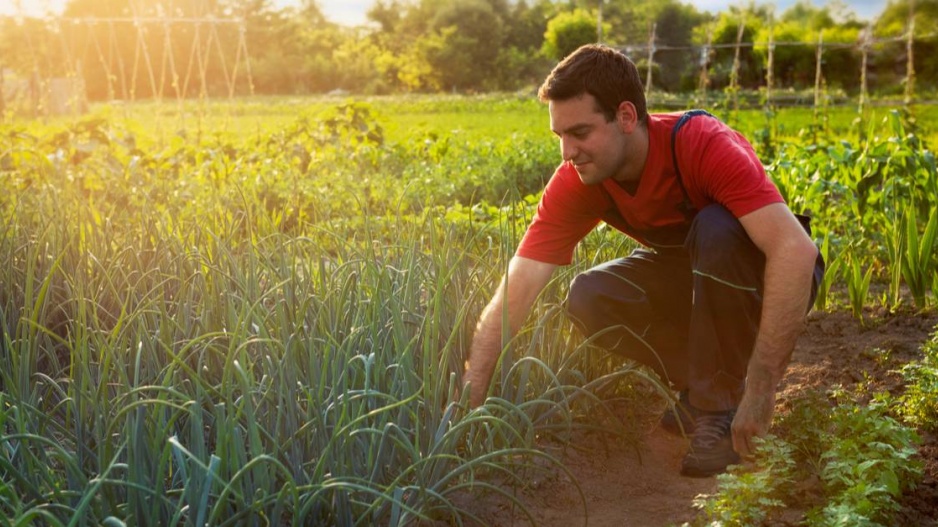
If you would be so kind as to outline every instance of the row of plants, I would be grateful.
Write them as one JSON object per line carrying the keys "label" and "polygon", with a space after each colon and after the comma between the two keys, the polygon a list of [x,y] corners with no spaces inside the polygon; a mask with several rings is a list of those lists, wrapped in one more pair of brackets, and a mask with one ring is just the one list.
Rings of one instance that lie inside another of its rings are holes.
{"label": "row of plants", "polygon": [[[531,136],[465,136],[422,130],[395,139],[382,124],[391,118],[362,103],[341,103],[268,132],[242,137],[180,133],[158,142],[144,128],[97,117],[50,127],[5,126],[0,141],[0,362],[0,456],[0,516],[15,525],[36,521],[52,525],[143,524],[405,524],[420,520],[471,521],[474,514],[461,495],[490,491],[514,501],[510,486],[555,461],[535,447],[537,437],[566,437],[574,427],[603,427],[630,438],[630,431],[605,410],[609,398],[628,397],[645,373],[581,342],[554,302],[543,302],[507,348],[486,405],[471,412],[456,392],[474,323],[536,207],[538,190],[557,162],[556,144]],[[912,140],[899,117],[889,135],[854,147],[832,142],[826,152],[801,149],[782,154],[769,171],[791,201],[820,212],[816,233],[832,261],[858,259],[872,280],[887,277],[889,220],[910,212],[906,199],[924,200],[899,230],[926,234],[934,216],[933,160],[924,142]],[[574,264],[559,273],[546,297],[560,299],[574,272],[627,251],[632,242],[602,227],[581,244]],[[879,167],[883,179],[850,185],[855,166]],[[839,304],[836,271],[828,277],[825,307]],[[923,303],[933,302],[935,286],[926,282]],[[851,163],[830,161],[840,147]],[[841,200],[867,215],[855,219]]]}
{"label": "row of plants", "polygon": [[[894,310],[901,303],[907,287],[917,308],[926,308],[938,293],[938,168],[934,154],[898,111],[892,111],[885,119],[889,135],[878,137],[870,129],[866,141],[859,143],[842,140],[825,145],[802,147],[783,145],[768,170],[792,209],[816,216],[815,233],[828,266],[816,307],[823,310],[831,300],[830,292],[832,284],[845,283],[848,294],[848,303],[856,317],[862,317],[863,306],[874,301]],[[874,277],[887,285],[880,299],[870,299],[871,284]]]}
{"label": "row of plants", "polygon": [[[40,136],[16,129],[4,133],[0,292],[0,379],[0,517],[12,524],[88,525],[409,524],[417,520],[469,521],[473,514],[456,498],[471,492],[493,491],[513,500],[511,492],[488,483],[496,475],[517,482],[553,459],[533,447],[536,436],[568,434],[578,416],[601,404],[597,393],[636,373],[633,367],[594,359],[588,352],[568,354],[571,335],[556,306],[543,306],[537,327],[517,337],[518,356],[505,364],[499,384],[505,388],[481,410],[472,412],[455,396],[473,322],[506,254],[517,240],[530,205],[447,207],[400,184],[400,174],[381,174],[376,167],[404,163],[400,145],[384,145],[376,129],[360,128],[355,107],[340,107],[333,121],[303,121],[252,146],[175,142],[162,151],[145,150],[120,127],[104,121],[81,121],[56,135]],[[448,155],[423,142],[407,171],[435,170],[429,160],[452,165],[499,156],[489,145],[456,145]],[[314,158],[301,164],[291,146],[299,144]],[[334,164],[327,175],[310,168]]]}
{"label": "row of plants", "polygon": [[513,495],[486,482],[494,474],[520,481],[537,457],[551,458],[533,448],[536,435],[562,434],[573,426],[573,417],[600,403],[592,392],[630,373],[630,367],[600,375],[581,354],[561,355],[563,317],[545,316],[519,356],[503,373],[504,391],[481,411],[467,413],[465,401],[453,398],[476,305],[498,269],[482,264],[483,255],[466,252],[473,236],[429,218],[420,223],[395,217],[397,230],[382,237],[378,221],[347,228],[325,228],[308,237],[282,235],[268,218],[204,213],[199,224],[178,220],[155,208],[97,224],[90,214],[61,214],[62,202],[48,202],[43,224],[21,215],[4,225],[2,252],[3,369],[0,373],[0,516],[13,524],[96,525],[399,524],[421,519],[465,520],[472,517],[453,497],[486,490]]}
{"label": "row of plants", "polygon": [[923,474],[922,461],[915,456],[920,439],[917,430],[934,433],[938,427],[938,333],[937,329],[921,349],[921,358],[903,366],[901,371],[905,384],[904,394],[894,396],[885,392],[873,394],[870,404],[861,403],[871,394],[849,394],[840,389],[828,395],[812,392],[797,398],[776,425],[776,434],[762,438],[752,463],[732,467],[728,473],[718,476],[718,488],[714,494],[698,496],[694,503],[703,511],[699,524],[733,526],[766,525],[797,506],[804,525],[829,527],[842,525],[871,526],[895,525],[901,493],[916,486]]}

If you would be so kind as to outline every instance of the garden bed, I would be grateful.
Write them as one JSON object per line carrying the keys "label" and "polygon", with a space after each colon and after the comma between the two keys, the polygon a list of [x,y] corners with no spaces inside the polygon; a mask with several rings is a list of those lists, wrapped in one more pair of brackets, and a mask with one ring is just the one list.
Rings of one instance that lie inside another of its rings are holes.
{"label": "garden bed", "polygon": [[[546,468],[543,476],[531,479],[516,495],[533,516],[539,526],[567,526],[676,525],[701,519],[694,505],[695,496],[716,492],[717,478],[692,479],[679,476],[680,462],[688,440],[670,436],[656,427],[656,418],[666,403],[658,400],[639,416],[626,405],[615,408],[621,420],[640,428],[644,438],[637,449],[606,434],[594,432],[577,432],[568,445],[541,445],[560,459],[581,488],[586,504],[568,475],[557,469]],[[786,412],[789,402],[812,390],[824,392],[838,388],[854,393],[860,387],[866,393],[887,392],[897,397],[903,390],[903,379],[898,369],[904,364],[921,358],[921,346],[935,331],[938,316],[935,312],[894,314],[868,310],[862,323],[845,310],[829,313],[813,313],[797,346],[779,394],[777,409],[780,416]],[[919,451],[924,474],[919,486],[903,495],[895,525],[918,526],[938,526],[938,439],[935,434],[923,433]],[[482,497],[472,508],[479,518],[492,525],[526,524],[520,508],[507,505],[504,500]],[[771,525],[797,525],[803,518],[805,510],[817,505],[812,481],[805,481],[792,489],[805,506],[791,508],[772,521]]]}

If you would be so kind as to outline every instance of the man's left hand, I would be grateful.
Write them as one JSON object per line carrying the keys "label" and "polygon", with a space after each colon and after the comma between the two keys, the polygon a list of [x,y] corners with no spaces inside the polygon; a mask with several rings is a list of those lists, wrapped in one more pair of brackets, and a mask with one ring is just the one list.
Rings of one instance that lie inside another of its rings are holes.
{"label": "man's left hand", "polygon": [[775,400],[775,391],[758,392],[747,390],[741,401],[732,425],[733,449],[744,458],[748,458],[754,454],[755,448],[754,437],[765,435],[769,430],[774,412]]}

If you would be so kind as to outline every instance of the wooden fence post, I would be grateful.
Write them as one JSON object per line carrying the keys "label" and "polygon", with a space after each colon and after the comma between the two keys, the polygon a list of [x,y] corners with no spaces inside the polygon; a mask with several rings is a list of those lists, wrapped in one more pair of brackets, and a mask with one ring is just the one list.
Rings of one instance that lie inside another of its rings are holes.
{"label": "wooden fence post", "polygon": [[653,75],[652,75],[654,60],[656,33],[656,23],[653,23],[649,40],[648,47],[647,72],[645,89],[646,95],[646,99],[650,97],[652,90]]}
{"label": "wooden fence post", "polygon": [[604,0],[599,0],[598,3],[597,29],[597,43],[601,44],[603,41],[603,8]]}
{"label": "wooden fence post", "polygon": [[823,30],[819,30],[816,51],[816,69],[815,76],[814,99],[814,128],[815,142],[817,142],[817,133],[819,129],[819,110],[824,101],[823,100],[821,91],[822,79],[822,67],[823,45]]}
{"label": "wooden fence post", "polygon": [[858,113],[862,121],[868,97],[868,58],[872,37],[872,28],[869,24],[860,34],[861,66],[860,91],[858,107]]}
{"label": "wooden fence post", "polygon": [[707,41],[700,59],[701,61],[701,69],[698,84],[698,90],[701,96],[700,101],[703,106],[706,106],[707,102],[707,94],[709,83],[709,67],[712,41],[713,27],[712,25],[708,25],[707,32]]}
{"label": "wooden fence post", "polygon": [[765,108],[770,109],[772,105],[772,92],[774,80],[774,51],[775,47],[774,38],[774,25],[770,19],[768,39],[767,60]]}
{"label": "wooden fence post", "polygon": [[906,49],[907,47],[907,66],[906,81],[904,99],[904,105],[908,111],[913,101],[914,95],[915,72],[914,63],[914,43],[915,21],[915,0],[910,0],[909,24],[908,31]]}
{"label": "wooden fence post", "polygon": [[745,19],[742,19],[739,24],[732,69],[731,73],[729,90],[732,97],[733,116],[734,120],[738,112],[738,100],[739,82],[740,58],[742,38],[745,28]]}

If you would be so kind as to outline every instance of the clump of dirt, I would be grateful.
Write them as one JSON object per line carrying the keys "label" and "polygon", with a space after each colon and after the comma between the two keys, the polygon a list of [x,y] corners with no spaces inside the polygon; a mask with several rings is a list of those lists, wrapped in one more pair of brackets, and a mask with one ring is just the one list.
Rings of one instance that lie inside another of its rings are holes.
{"label": "clump of dirt", "polygon": [[[693,503],[697,495],[715,492],[717,485],[716,477],[696,479],[680,476],[680,463],[688,444],[688,439],[672,436],[657,427],[657,417],[664,408],[664,400],[651,396],[642,412],[621,408],[624,422],[640,429],[643,439],[637,449],[607,434],[585,431],[577,432],[565,448],[548,443],[541,446],[560,460],[568,472],[544,466],[543,475],[517,491],[515,495],[540,526],[669,526],[691,521],[699,514]],[[863,385],[864,393],[888,392],[896,396],[902,393],[902,377],[897,371],[904,363],[921,358],[921,346],[937,328],[938,312],[897,313],[869,310],[861,322],[847,312],[812,313],[797,346],[778,394],[778,412],[784,412],[792,399],[810,390],[826,391],[840,387],[850,392]],[[919,453],[924,465],[924,477],[920,484],[904,496],[896,524],[912,526],[938,526],[938,436],[924,433]],[[485,525],[525,525],[531,523],[519,509],[489,497],[482,497],[468,507]],[[800,518],[781,519],[783,525],[796,524]],[[582,498],[571,478],[576,479],[583,494]]]}

